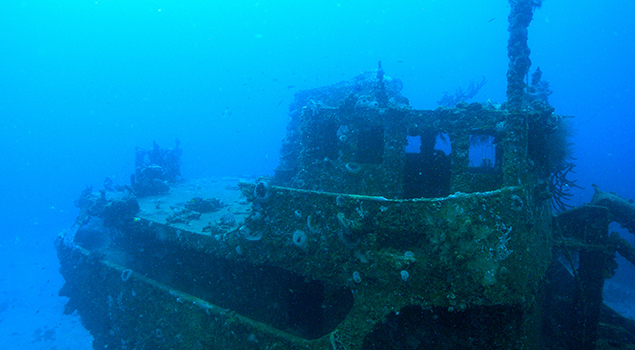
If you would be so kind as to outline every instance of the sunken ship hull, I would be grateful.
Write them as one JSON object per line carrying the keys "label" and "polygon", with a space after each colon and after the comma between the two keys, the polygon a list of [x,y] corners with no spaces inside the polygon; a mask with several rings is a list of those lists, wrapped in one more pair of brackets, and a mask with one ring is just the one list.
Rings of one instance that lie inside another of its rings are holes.
{"label": "sunken ship hull", "polygon": [[459,102],[436,110],[415,110],[400,93],[402,83],[377,70],[331,86],[299,92],[289,111],[291,117],[275,176],[249,181],[234,179],[180,180],[178,166],[181,149],[137,151],[137,168],[131,186],[84,192],[77,203],[81,211],[76,223],[55,241],[65,282],[60,294],[69,297],[65,312],[77,311],[95,339],[95,349],[557,349],[634,348],[633,325],[601,305],[603,281],[614,268],[615,251],[635,257],[635,250],[608,233],[610,205],[584,206],[554,216],[553,206],[561,206],[568,170],[567,117],[559,116],[540,95],[539,75],[531,93],[523,81],[529,67],[525,32],[533,11],[532,2],[514,1],[510,18],[510,69],[508,73],[508,101],[503,105]]}
{"label": "sunken ship hull", "polygon": [[[539,348],[549,337],[544,333],[548,267],[553,264],[554,224],[549,179],[520,165],[530,164],[527,132],[515,132],[510,121],[536,118],[565,119],[548,111],[534,111],[520,115],[476,104],[426,111],[413,110],[406,105],[359,107],[358,100],[368,101],[368,95],[351,94],[339,100],[338,93],[351,90],[349,84],[362,84],[362,89],[374,88],[379,82],[376,74],[368,74],[328,88],[328,96],[341,102],[339,106],[317,105],[312,97],[324,88],[297,95],[299,109],[294,109],[280,169],[274,177],[249,182],[227,179],[174,182],[168,192],[136,197],[126,189],[118,191],[85,192],[78,202],[82,210],[76,224],[56,240],[66,284],[60,294],[70,297],[68,312],[77,309],[95,338],[95,348],[272,349],[346,349],[429,348],[437,344],[465,348]],[[491,158],[477,163],[469,156],[485,144]],[[557,336],[557,343],[586,340],[574,332]],[[440,143],[452,144],[448,156],[434,145]],[[407,152],[407,141],[419,144],[418,150]],[[598,230],[599,240],[607,231]]]}

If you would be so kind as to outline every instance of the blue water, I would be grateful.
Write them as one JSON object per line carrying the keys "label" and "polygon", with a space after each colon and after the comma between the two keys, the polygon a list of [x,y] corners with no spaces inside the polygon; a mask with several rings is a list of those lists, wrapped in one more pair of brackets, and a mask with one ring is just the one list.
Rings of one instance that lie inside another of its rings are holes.
{"label": "blue water", "polygon": [[[68,348],[90,348],[75,316],[60,317],[63,300],[55,295],[62,282],[52,244],[55,235],[73,223],[78,211],[72,204],[86,185],[100,186],[106,176],[114,178],[116,184],[127,184],[134,169],[134,147],[150,148],[154,140],[164,147],[173,147],[175,138],[182,140],[182,174],[187,178],[221,175],[270,175],[278,162],[278,152],[288,119],[287,107],[298,90],[328,85],[375,68],[381,59],[386,74],[404,81],[403,93],[417,109],[433,109],[444,91],[451,92],[485,76],[488,82],[473,101],[505,101],[509,4],[505,1],[311,1],[241,1],[5,0],[0,7],[0,240],[0,338],[0,348],[62,348],[61,338],[81,339]],[[576,133],[573,139],[577,164],[575,177],[584,190],[574,189],[573,205],[590,201],[595,183],[626,198],[635,197],[635,49],[635,3],[627,0],[599,1],[547,0],[536,12],[529,30],[532,70],[539,66],[554,92],[549,98],[557,113],[575,116]]]}

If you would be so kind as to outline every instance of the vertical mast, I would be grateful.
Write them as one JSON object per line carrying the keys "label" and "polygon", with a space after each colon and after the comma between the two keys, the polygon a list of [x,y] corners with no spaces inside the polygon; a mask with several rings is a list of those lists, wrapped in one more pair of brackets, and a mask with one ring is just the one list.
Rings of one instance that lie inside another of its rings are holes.
{"label": "vertical mast", "polygon": [[507,88],[508,110],[513,111],[519,111],[522,107],[524,93],[526,88],[525,77],[527,76],[531,62],[529,57],[530,51],[527,43],[528,37],[528,28],[533,16],[533,9],[540,6],[542,0],[509,0],[511,9],[508,19],[509,25],[508,30],[510,34],[508,41],[508,49],[509,65],[507,75]]}

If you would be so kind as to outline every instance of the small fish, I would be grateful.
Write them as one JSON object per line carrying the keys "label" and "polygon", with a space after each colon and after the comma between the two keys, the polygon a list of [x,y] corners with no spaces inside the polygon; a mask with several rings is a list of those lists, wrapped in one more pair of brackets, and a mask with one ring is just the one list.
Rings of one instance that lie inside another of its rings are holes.
{"label": "small fish", "polygon": [[133,222],[139,222],[142,220],[138,217],[134,217],[133,220]]}
{"label": "small fish", "polygon": [[496,19],[496,17],[494,17],[492,18],[487,22],[489,23]]}
{"label": "small fish", "polygon": [[232,114],[232,112],[226,105],[225,109],[222,114],[222,118],[230,117]]}
{"label": "small fish", "polygon": [[294,88],[296,86],[294,85],[288,85],[287,88],[288,89]]}

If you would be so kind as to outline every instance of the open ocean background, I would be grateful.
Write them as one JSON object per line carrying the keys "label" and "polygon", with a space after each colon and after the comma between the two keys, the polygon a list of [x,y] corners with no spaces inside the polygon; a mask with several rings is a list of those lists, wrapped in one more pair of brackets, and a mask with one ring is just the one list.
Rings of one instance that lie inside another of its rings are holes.
{"label": "open ocean background", "polygon": [[[505,101],[509,4],[504,0],[338,1],[241,1],[5,0],[0,7],[0,338],[0,349],[91,349],[91,338],[76,315],[62,315],[65,299],[56,295],[63,283],[53,245],[56,234],[72,225],[78,212],[72,203],[88,184],[100,189],[106,176],[127,185],[134,170],[134,147],[151,148],[153,140],[170,149],[178,137],[183,150],[182,173],[186,179],[213,176],[255,176],[273,173],[288,119],[287,109],[296,91],[334,84],[376,67],[380,59],[387,75],[404,81],[403,93],[417,109],[434,109],[444,91],[452,92],[484,77],[489,81],[472,101]],[[625,198],[635,198],[635,1],[546,0],[536,12],[529,30],[532,70],[539,66],[554,92],[549,98],[557,113],[575,116],[576,133],[573,139],[577,166],[573,176],[584,189],[574,189],[573,205],[591,201],[594,183]],[[619,274],[606,286],[612,293],[608,299],[625,314],[635,315],[629,304],[635,301],[635,270],[621,259]]]}

